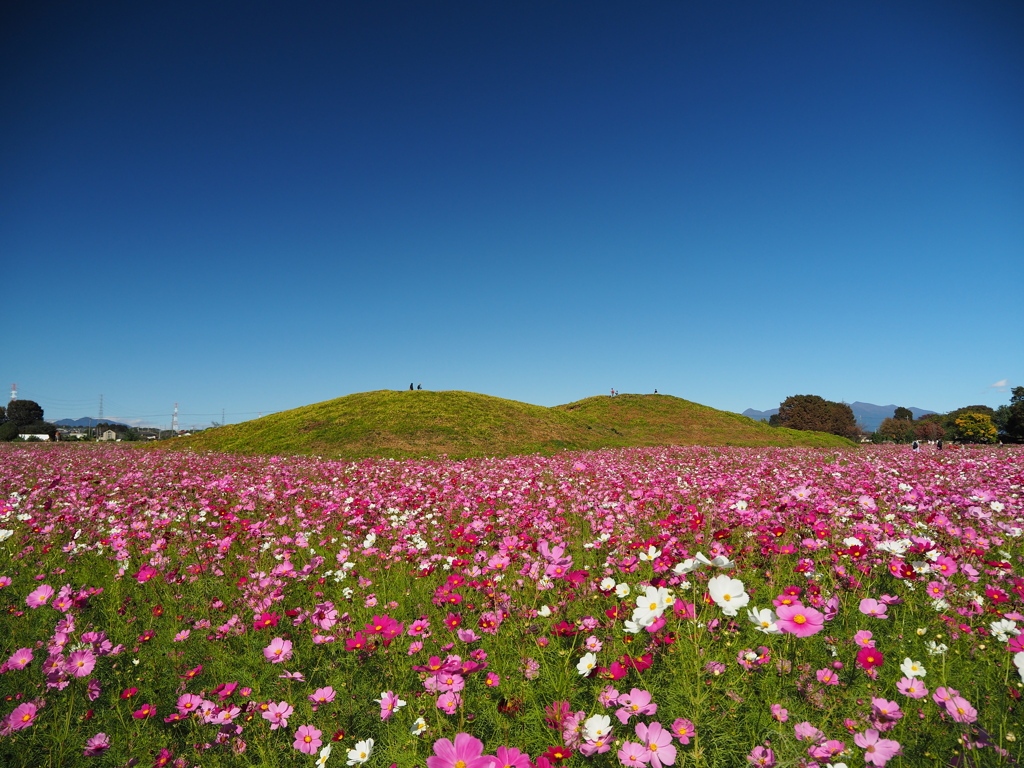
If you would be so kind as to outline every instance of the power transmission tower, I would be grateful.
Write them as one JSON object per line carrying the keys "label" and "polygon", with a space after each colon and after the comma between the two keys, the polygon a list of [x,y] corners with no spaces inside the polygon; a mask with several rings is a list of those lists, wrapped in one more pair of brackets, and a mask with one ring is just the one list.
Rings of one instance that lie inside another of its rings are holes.
{"label": "power transmission tower", "polygon": [[178,429],[178,403],[175,403],[173,412],[172,417],[171,427],[171,431],[176,433]]}
{"label": "power transmission tower", "polygon": [[99,404],[98,419],[102,421],[104,417],[103,408],[103,394],[99,394]]}
{"label": "power transmission tower", "polygon": [[10,400],[14,402],[17,398],[17,384],[13,383],[11,386]]}

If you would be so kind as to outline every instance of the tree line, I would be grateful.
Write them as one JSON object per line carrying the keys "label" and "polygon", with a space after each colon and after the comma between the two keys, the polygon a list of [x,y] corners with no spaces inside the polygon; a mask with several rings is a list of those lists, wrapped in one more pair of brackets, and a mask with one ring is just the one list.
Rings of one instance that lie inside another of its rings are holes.
{"label": "tree line", "polygon": [[[869,434],[872,442],[950,441],[969,443],[990,443],[1001,442],[1024,443],[1024,386],[1012,388],[1010,402],[996,409],[983,405],[971,405],[943,414],[928,414],[915,419],[911,410],[904,407],[896,408],[892,417],[884,419],[876,432]],[[825,432],[853,439],[859,439],[864,433],[857,424],[852,410],[848,404],[829,401],[815,395],[795,395],[789,397],[780,404],[779,413],[770,417],[769,424],[773,426]]]}
{"label": "tree line", "polygon": [[48,435],[51,440],[55,438],[57,430],[55,426],[44,421],[44,412],[42,407],[36,402],[29,400],[12,400],[6,407],[0,406],[0,441],[10,441],[16,439],[21,434],[36,435]]}

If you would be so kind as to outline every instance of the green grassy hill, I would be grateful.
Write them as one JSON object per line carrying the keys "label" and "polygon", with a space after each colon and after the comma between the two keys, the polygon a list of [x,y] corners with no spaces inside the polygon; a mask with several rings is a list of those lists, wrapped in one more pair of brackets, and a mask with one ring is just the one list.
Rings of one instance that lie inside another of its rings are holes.
{"label": "green grassy hill", "polygon": [[386,457],[397,458],[445,455],[455,457],[548,453],[565,450],[674,444],[812,446],[849,446],[853,443],[833,435],[774,428],[744,417],[665,395],[628,395],[596,397],[549,408],[469,392],[380,391],[355,394],[271,415],[252,421],[207,430],[197,435],[160,442],[152,447],[270,455],[311,454],[334,458]]}

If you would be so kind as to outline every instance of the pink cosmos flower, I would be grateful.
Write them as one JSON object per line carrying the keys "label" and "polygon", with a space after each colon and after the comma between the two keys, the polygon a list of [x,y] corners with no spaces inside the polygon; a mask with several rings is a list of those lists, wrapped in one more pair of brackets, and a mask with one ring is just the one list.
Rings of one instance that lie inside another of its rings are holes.
{"label": "pink cosmos flower", "polygon": [[29,607],[34,609],[45,605],[49,599],[53,596],[54,592],[53,588],[48,585],[44,584],[38,587],[27,596],[26,602]]}
{"label": "pink cosmos flower", "polygon": [[769,748],[761,746],[755,746],[746,759],[750,764],[759,768],[773,768],[776,764],[776,757],[774,752]]}
{"label": "pink cosmos flower", "polygon": [[440,694],[437,699],[436,706],[447,714],[454,714],[461,704],[461,697],[459,693],[449,691]]}
{"label": "pink cosmos flower", "polygon": [[874,647],[873,633],[866,630],[860,630],[854,636],[854,642],[859,646],[863,648],[869,648]]}
{"label": "pink cosmos flower", "polygon": [[21,730],[27,728],[33,724],[38,710],[37,704],[29,702],[20,705],[15,708],[8,717],[6,723],[7,727],[13,731]]}
{"label": "pink cosmos flower", "polygon": [[900,751],[900,744],[896,741],[885,739],[880,739],[878,731],[870,727],[862,733],[854,734],[854,743],[865,750],[864,761],[877,766],[883,766]]}
{"label": "pink cosmos flower", "polygon": [[380,706],[380,715],[382,720],[387,720],[394,715],[397,710],[407,703],[391,691],[386,691],[381,693],[381,699],[375,700]]}
{"label": "pink cosmos flower", "polygon": [[137,710],[132,715],[134,719],[146,719],[155,716],[156,712],[155,706],[147,703],[143,705]]}
{"label": "pink cosmos flower", "polygon": [[533,768],[529,756],[523,753],[518,749],[510,747],[500,746],[496,751],[493,768]]}
{"label": "pink cosmos flower", "polygon": [[826,685],[838,685],[840,681],[835,671],[831,669],[826,668],[824,669],[817,670],[816,677],[818,681]]}
{"label": "pink cosmos flower", "polygon": [[186,693],[180,696],[176,703],[176,709],[183,715],[187,716],[199,710],[204,702],[203,698],[195,694]]}
{"label": "pink cosmos flower", "polygon": [[625,742],[618,751],[617,754],[621,764],[627,768],[640,768],[647,765],[649,758],[649,752],[644,745],[632,742]]}
{"label": "pink cosmos flower", "polygon": [[812,745],[807,751],[810,756],[816,760],[825,760],[839,754],[844,751],[846,747],[844,743],[837,740],[831,739],[818,744]]}
{"label": "pink cosmos flower", "polygon": [[679,718],[673,722],[671,730],[681,744],[686,745],[690,743],[691,738],[695,736],[695,727],[693,722],[687,719]]}
{"label": "pink cosmos flower", "polygon": [[27,648],[21,648],[14,652],[8,660],[2,667],[6,670],[24,669],[34,659],[34,655],[31,649]]}
{"label": "pink cosmos flower", "polygon": [[955,695],[945,702],[945,707],[948,714],[957,722],[968,723],[974,723],[977,719],[977,713],[975,708],[964,698],[958,695]]}
{"label": "pink cosmos flower", "polygon": [[884,655],[874,647],[869,647],[860,649],[857,655],[857,664],[866,670],[870,670],[874,668],[882,666],[884,662]]}
{"label": "pink cosmos flower", "polygon": [[290,660],[292,656],[292,642],[276,636],[264,650],[265,659],[273,663],[281,663]]}
{"label": "pink cosmos flower", "polygon": [[787,710],[777,703],[771,705],[772,718],[780,722],[787,722],[789,714]]}
{"label": "pink cosmos flower", "polygon": [[317,750],[322,744],[321,736],[323,732],[311,725],[303,725],[298,728],[296,732],[293,744],[293,748],[305,754],[315,754]]}
{"label": "pink cosmos flower", "polygon": [[327,686],[316,689],[313,693],[308,696],[309,700],[314,703],[314,709],[317,707],[334,701],[336,693],[331,686]]}
{"label": "pink cosmos flower", "polygon": [[863,614],[877,618],[884,619],[888,618],[886,605],[872,598],[865,598],[860,601],[859,610]]}
{"label": "pink cosmos flower", "polygon": [[83,756],[97,756],[103,754],[106,750],[110,748],[110,740],[106,733],[101,732],[86,740]]}
{"label": "pink cosmos flower", "polygon": [[293,707],[284,701],[276,703],[270,703],[261,715],[265,719],[271,723],[271,730],[287,727],[288,719],[293,713]]}
{"label": "pink cosmos flower", "polygon": [[913,699],[918,699],[922,698],[928,694],[928,690],[919,678],[902,677],[897,683],[897,689],[900,693]]}
{"label": "pink cosmos flower", "polygon": [[426,758],[427,768],[491,768],[493,760],[490,756],[483,755],[483,743],[469,734],[460,732],[455,737],[454,743],[446,738],[439,739],[433,744],[434,755]]}
{"label": "pink cosmos flower", "polygon": [[621,705],[615,713],[621,723],[626,724],[633,715],[652,715],[657,711],[657,705],[652,702],[651,694],[644,690],[633,688],[630,692],[619,696],[617,703]]}
{"label": "pink cosmos flower", "polygon": [[781,632],[792,634],[798,637],[806,637],[816,634],[822,630],[824,625],[824,615],[814,608],[804,606],[799,604],[793,605],[781,605],[776,610],[777,616],[776,625]]}
{"label": "pink cosmos flower", "polygon": [[486,675],[485,681],[485,685],[490,688],[497,688],[500,683],[500,677],[498,674],[491,672]]}
{"label": "pink cosmos flower", "polygon": [[660,723],[656,722],[649,725],[641,723],[637,724],[635,729],[637,736],[648,749],[648,762],[655,768],[660,768],[664,765],[673,765],[676,757],[676,748],[672,743],[671,733],[664,730]]}
{"label": "pink cosmos flower", "polygon": [[794,726],[795,735],[798,740],[803,741],[809,741],[816,742],[823,739],[824,735],[821,731],[808,722],[804,721]]}
{"label": "pink cosmos flower", "polygon": [[72,651],[65,665],[65,670],[75,676],[80,678],[90,674],[95,667],[96,663],[96,656],[91,650],[87,649]]}

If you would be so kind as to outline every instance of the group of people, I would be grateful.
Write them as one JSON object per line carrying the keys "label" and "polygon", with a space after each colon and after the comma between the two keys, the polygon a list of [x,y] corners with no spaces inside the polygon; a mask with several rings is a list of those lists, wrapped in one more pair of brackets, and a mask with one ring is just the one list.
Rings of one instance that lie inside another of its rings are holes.
{"label": "group of people", "polygon": [[[422,390],[422,384],[417,384],[415,388],[415,389],[420,390]],[[414,389],[413,383],[410,383],[409,388],[410,391],[413,391]]]}

